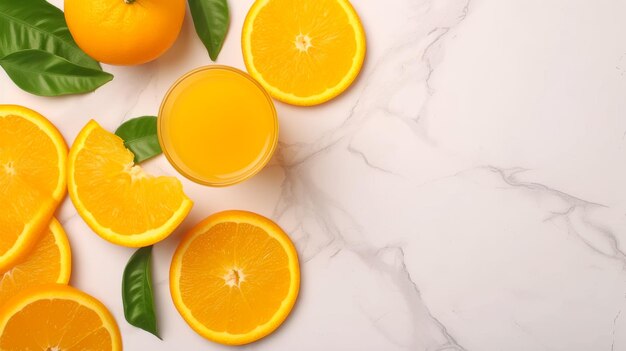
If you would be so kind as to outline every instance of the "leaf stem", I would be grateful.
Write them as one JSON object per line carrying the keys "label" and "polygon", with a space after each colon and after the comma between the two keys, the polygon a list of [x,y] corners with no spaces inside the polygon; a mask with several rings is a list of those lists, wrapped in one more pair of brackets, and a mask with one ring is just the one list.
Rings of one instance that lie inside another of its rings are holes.
{"label": "leaf stem", "polygon": [[123,1],[127,4],[132,4],[137,0],[125,0]]}

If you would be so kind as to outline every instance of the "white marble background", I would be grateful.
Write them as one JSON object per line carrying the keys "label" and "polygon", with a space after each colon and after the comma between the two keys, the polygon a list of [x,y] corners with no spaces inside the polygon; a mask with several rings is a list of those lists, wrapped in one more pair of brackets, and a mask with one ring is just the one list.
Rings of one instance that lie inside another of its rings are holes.
{"label": "white marble background", "polygon": [[[167,274],[170,258],[182,232],[212,212],[232,208],[252,210],[273,218],[291,234],[301,256],[303,280],[300,298],[291,317],[274,335],[240,350],[441,350],[494,351],[565,350],[569,351],[626,350],[626,256],[622,242],[626,232],[626,1],[620,0],[352,0],[366,27],[369,49],[366,65],[357,84],[339,99],[317,108],[297,108],[277,103],[281,125],[281,146],[270,166],[252,180],[227,189],[213,189],[185,182],[185,191],[197,202],[189,218],[173,236],[155,248],[155,281],[162,341],[125,323],[119,290],[123,268],[133,250],[113,246],[93,234],[67,199],[58,214],[70,237],[75,260],[72,284],[103,300],[119,320],[126,350],[228,350],[195,335],[176,312],[169,297]],[[17,103],[39,110],[57,124],[70,143],[90,117],[112,130],[131,117],[156,113],[162,96],[178,75],[211,62],[195,35],[188,15],[180,40],[162,59],[140,67],[105,67],[116,76],[114,81],[90,95],[55,99],[34,97],[19,90],[0,72],[0,103]],[[252,0],[231,0],[232,26],[219,63],[243,68],[239,39],[243,20]],[[176,174],[162,156],[145,166],[155,174]]]}

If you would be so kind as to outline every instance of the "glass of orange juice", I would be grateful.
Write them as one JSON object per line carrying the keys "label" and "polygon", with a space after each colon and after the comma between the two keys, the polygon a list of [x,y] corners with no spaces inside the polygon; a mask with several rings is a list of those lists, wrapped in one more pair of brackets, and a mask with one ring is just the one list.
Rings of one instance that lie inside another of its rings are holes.
{"label": "glass of orange juice", "polygon": [[249,75],[235,68],[217,65],[211,65],[194,70],[181,77],[170,89],[163,100],[158,117],[158,137],[164,153],[172,165],[184,176],[198,183],[217,187],[233,185],[248,179],[257,173],[268,163],[277,145],[279,129],[276,111],[272,100],[267,92]]}

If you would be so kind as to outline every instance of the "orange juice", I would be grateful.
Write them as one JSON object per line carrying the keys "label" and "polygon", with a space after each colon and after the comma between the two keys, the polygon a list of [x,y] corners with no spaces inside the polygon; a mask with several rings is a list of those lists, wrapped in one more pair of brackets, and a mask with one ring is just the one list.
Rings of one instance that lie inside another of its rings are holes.
{"label": "orange juice", "polygon": [[227,186],[243,181],[260,171],[267,163],[275,150],[278,138],[278,122],[273,102],[267,93],[255,80],[245,73],[236,69],[224,66],[207,66],[188,73],[177,81],[167,94],[161,106],[158,125],[159,140],[165,154],[174,167],[186,177],[198,183],[213,186]]}

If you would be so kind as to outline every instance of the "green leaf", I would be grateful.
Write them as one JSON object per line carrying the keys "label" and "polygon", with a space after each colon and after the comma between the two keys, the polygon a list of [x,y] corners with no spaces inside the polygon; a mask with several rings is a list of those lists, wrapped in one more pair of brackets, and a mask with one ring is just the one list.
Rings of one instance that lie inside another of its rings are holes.
{"label": "green leaf", "polygon": [[195,28],[197,33],[204,45],[207,49],[210,57],[215,62],[221,50],[228,30],[230,18],[227,0],[188,0]]}
{"label": "green leaf", "polygon": [[94,69],[80,66],[56,55],[40,50],[26,50],[15,52],[4,57],[0,58],[0,64],[16,85],[30,93],[41,96],[55,96],[90,92],[95,90],[113,79],[113,75]]}
{"label": "green leaf", "polygon": [[100,64],[83,52],[76,44],[69,31],[62,11],[44,0],[0,0],[0,58],[12,53],[28,49],[36,49],[49,52],[58,56],[62,57],[79,66],[100,70]]}
{"label": "green leaf", "polygon": [[135,156],[134,163],[139,163],[158,155],[162,153],[157,134],[157,117],[151,116],[145,116],[141,117],[135,118],[123,123],[114,133],[124,140],[125,145]]}
{"label": "green leaf", "polygon": [[152,245],[138,249],[130,259],[124,271],[122,283],[122,294],[125,318],[132,325],[142,329],[151,333],[160,339],[158,334],[152,287],[151,280],[151,261]]}

